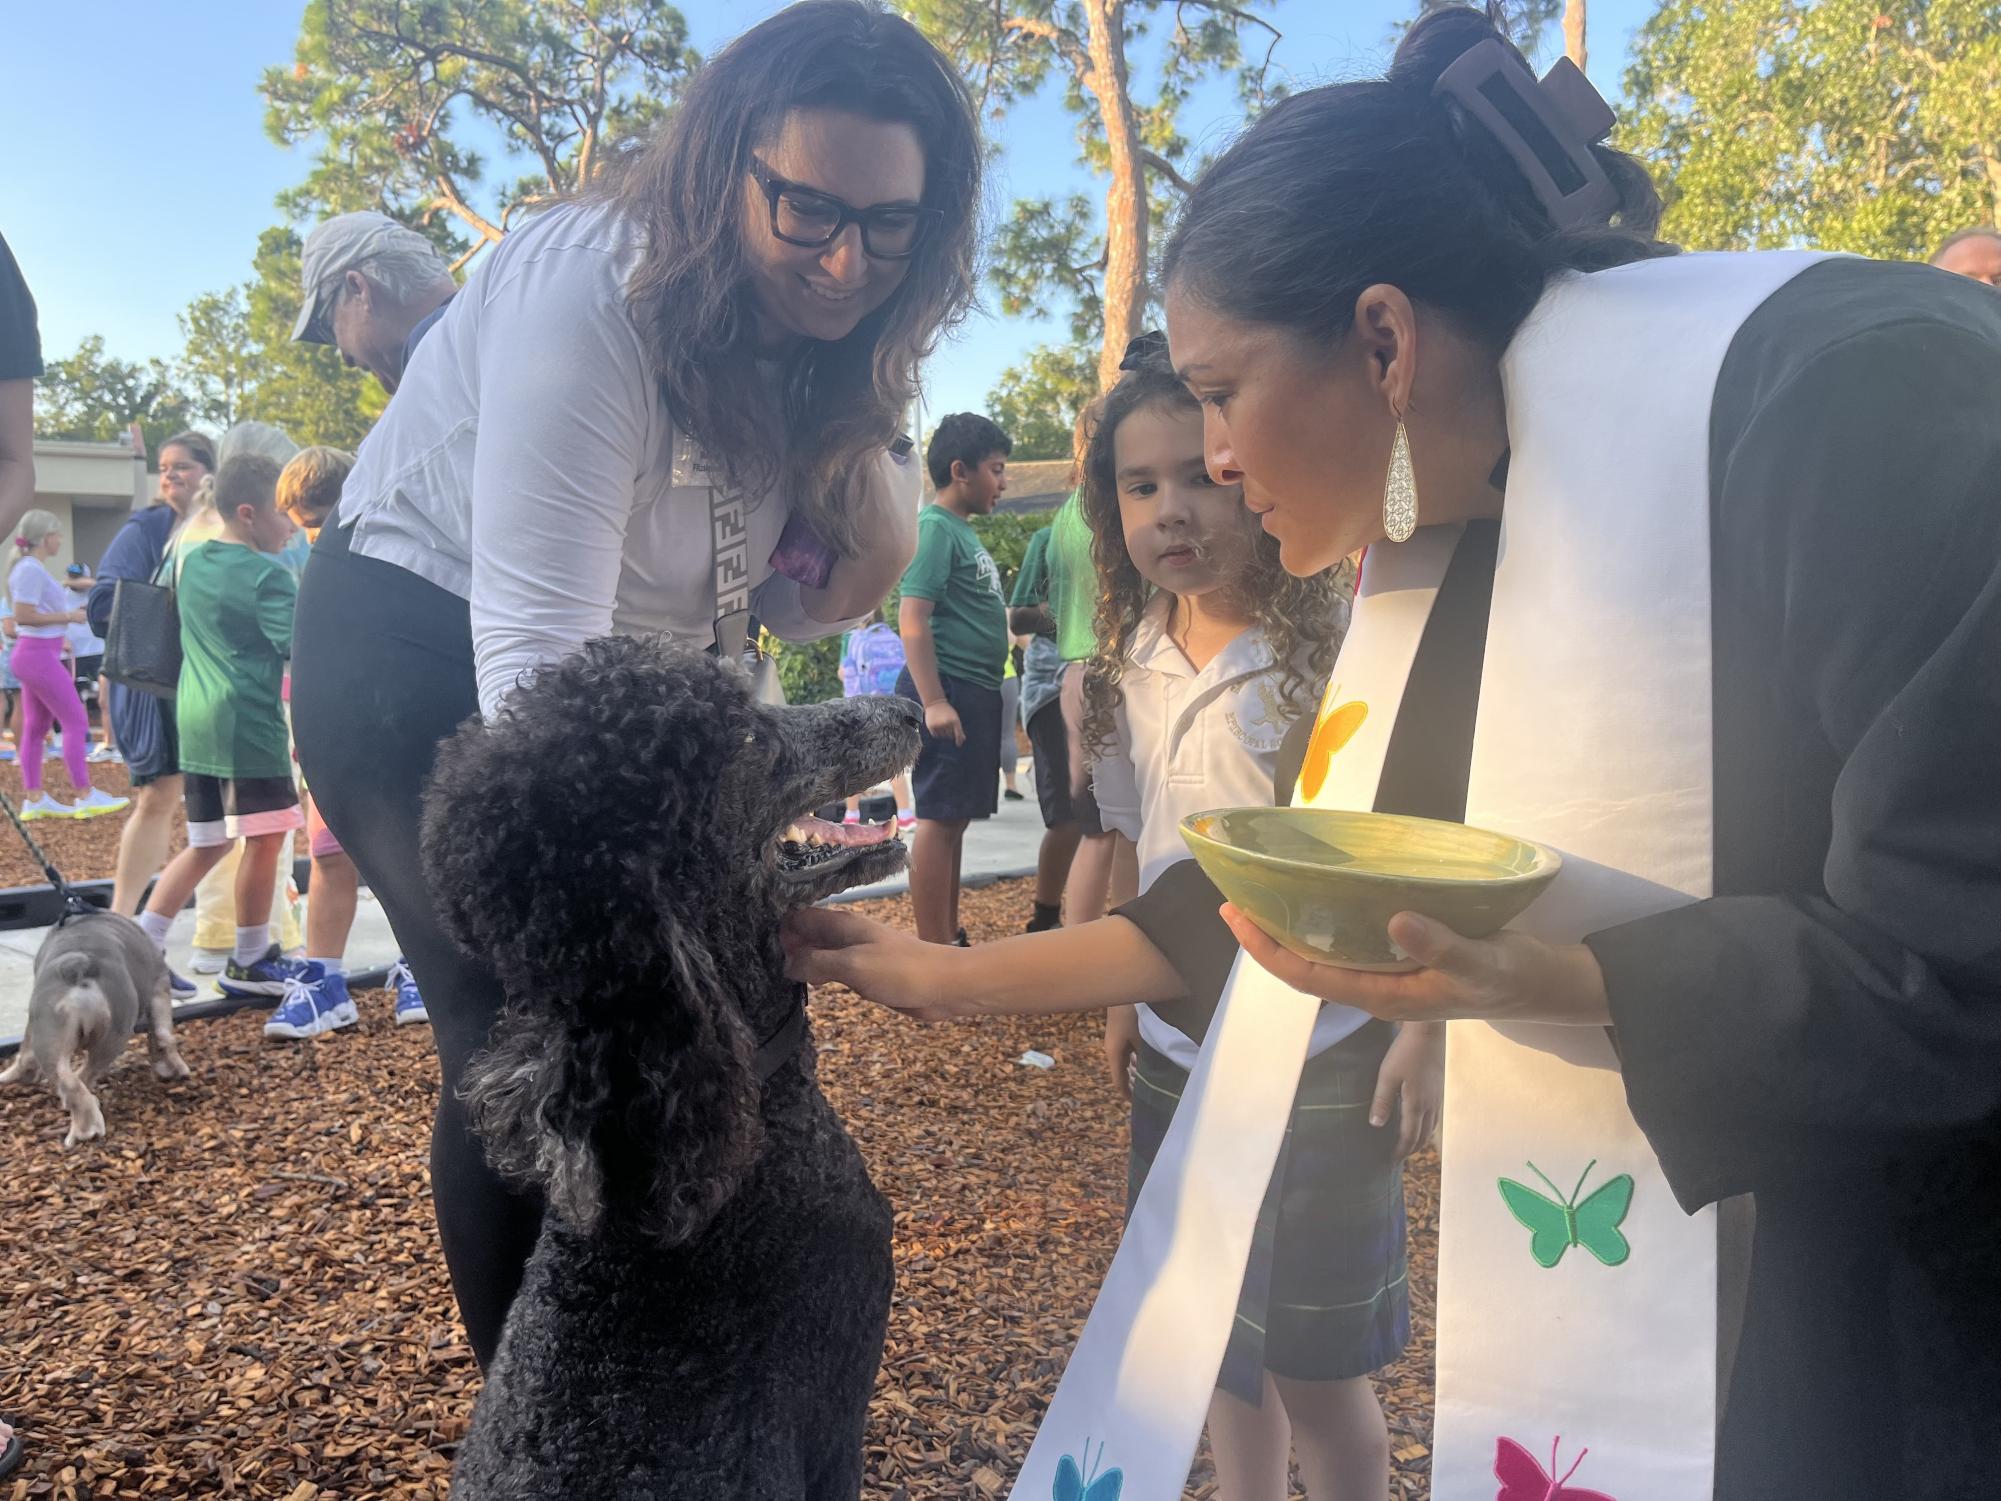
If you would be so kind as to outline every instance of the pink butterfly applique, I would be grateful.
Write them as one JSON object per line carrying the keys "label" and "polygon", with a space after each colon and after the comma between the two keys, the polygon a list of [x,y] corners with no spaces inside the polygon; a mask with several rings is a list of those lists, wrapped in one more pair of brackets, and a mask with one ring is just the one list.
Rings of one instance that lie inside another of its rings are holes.
{"label": "pink butterfly applique", "polygon": [[1569,1481],[1581,1464],[1589,1449],[1583,1449],[1561,1481],[1554,1479],[1560,1436],[1553,1441],[1550,1465],[1547,1471],[1516,1441],[1504,1436],[1497,1439],[1494,1473],[1501,1484],[1495,1501],[1615,1501],[1612,1497],[1598,1490],[1569,1486]]}

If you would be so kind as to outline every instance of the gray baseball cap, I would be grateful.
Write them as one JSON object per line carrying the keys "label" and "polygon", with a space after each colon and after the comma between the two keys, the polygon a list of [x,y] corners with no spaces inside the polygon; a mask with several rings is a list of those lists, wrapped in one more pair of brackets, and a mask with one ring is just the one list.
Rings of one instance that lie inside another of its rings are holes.
{"label": "gray baseball cap", "polygon": [[399,248],[436,252],[425,237],[377,211],[358,211],[330,217],[313,229],[306,239],[302,254],[302,305],[291,337],[296,341],[333,344],[330,320],[334,295],[346,271],[359,268],[386,251]]}

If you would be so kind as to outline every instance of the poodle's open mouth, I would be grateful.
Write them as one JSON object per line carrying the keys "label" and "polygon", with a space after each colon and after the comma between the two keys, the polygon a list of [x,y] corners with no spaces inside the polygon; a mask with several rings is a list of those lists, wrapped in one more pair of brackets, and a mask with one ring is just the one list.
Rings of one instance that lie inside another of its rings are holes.
{"label": "poodle's open mouth", "polygon": [[776,838],[777,870],[788,878],[820,880],[835,873],[871,852],[901,845],[893,818],[880,823],[836,824],[811,816],[802,816],[792,820]]}

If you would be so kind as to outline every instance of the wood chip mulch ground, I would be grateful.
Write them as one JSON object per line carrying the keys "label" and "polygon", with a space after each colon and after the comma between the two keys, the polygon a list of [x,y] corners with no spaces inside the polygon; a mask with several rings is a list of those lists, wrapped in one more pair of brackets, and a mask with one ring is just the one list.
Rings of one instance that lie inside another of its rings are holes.
{"label": "wood chip mulch ground", "polygon": [[[127,814],[117,813],[86,820],[46,819],[29,823],[28,829],[62,876],[69,880],[111,879],[115,874],[118,840]],[[0,820],[0,888],[46,885],[43,873],[11,826]],[[93,784],[116,796],[130,796],[129,775],[121,763],[103,763],[89,767]],[[45,762],[44,786],[55,798],[71,803],[77,795],[60,760]],[[19,810],[24,798],[20,769],[16,763],[0,763],[0,790]],[[185,819],[178,813],[171,849],[178,850],[185,841]]]}
{"label": "wood chip mulch ground", "polygon": [[[64,1153],[60,1109],[43,1085],[0,1090],[0,1414],[20,1427],[30,1459],[0,1486],[0,1500],[222,1496],[301,1501],[443,1498],[479,1380],[454,1312],[435,1238],[425,1155],[438,1078],[428,1028],[394,1028],[386,994],[363,995],[361,1027],[308,1045],[265,1044],[258,1012],[183,1027],[180,1040],[195,1077],[171,1088],[152,1079],[139,1043],[101,1091],[110,1138]],[[1102,1072],[1094,1017],[917,1028],[836,989],[814,997],[822,1078],[896,1210],[897,1297],[866,1445],[869,1501],[1001,1496],[1025,1451],[1115,1247],[1123,1215],[1125,1118]],[[1436,1157],[1426,1152],[1409,1175],[1418,1338],[1410,1358],[1378,1379],[1390,1419],[1399,1501],[1427,1496]],[[1018,931],[1030,894],[1009,883],[965,895],[966,926],[977,940]],[[899,898],[862,909],[907,923],[908,905]],[[1047,1072],[1016,1064],[1031,1047],[1057,1059]],[[1188,1494],[1215,1495],[1204,1456]]]}

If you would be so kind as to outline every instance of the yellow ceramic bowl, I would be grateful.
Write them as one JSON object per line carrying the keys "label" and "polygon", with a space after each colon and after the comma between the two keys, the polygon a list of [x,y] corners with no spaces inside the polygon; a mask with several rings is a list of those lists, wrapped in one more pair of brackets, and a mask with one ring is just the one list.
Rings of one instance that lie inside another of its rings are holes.
{"label": "yellow ceramic bowl", "polygon": [[1540,845],[1465,825],[1404,816],[1317,809],[1248,807],[1212,810],[1182,819],[1181,833],[1198,862],[1227,898],[1288,949],[1312,960],[1360,970],[1399,971],[1416,967],[1390,945],[1385,927],[1394,914],[1410,910],[1435,919],[1470,937],[1488,937],[1519,915],[1554,878],[1561,864],[1558,854]]}

